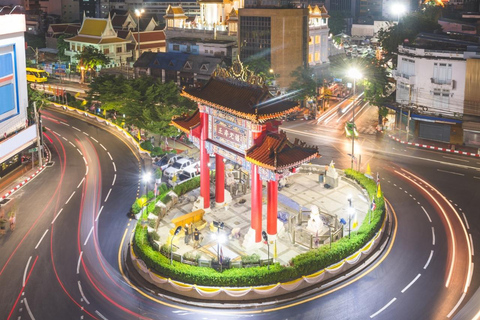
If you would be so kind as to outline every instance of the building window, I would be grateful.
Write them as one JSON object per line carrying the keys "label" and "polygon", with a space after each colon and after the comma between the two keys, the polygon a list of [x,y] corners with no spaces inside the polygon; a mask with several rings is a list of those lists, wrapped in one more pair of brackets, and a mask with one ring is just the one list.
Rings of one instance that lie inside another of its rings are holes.
{"label": "building window", "polygon": [[313,61],[313,54],[309,54],[308,58],[309,56],[308,60],[309,58],[309,63],[312,63]]}
{"label": "building window", "polygon": [[[241,60],[244,61],[249,57],[257,54],[264,56],[267,61],[271,63],[271,17],[240,16],[239,27],[240,34],[239,38],[240,56]],[[308,42],[308,39],[304,40]]]}
{"label": "building window", "polygon": [[434,63],[433,82],[437,84],[447,84],[451,82],[452,76],[452,64],[442,63]]}
{"label": "building window", "polygon": [[109,54],[109,48],[104,48],[103,51],[104,54]]}
{"label": "building window", "polygon": [[173,47],[173,51],[180,51],[180,46],[178,44],[174,44]]}
{"label": "building window", "polygon": [[117,47],[116,50],[117,53],[122,53],[122,47]]}
{"label": "building window", "polygon": [[320,43],[320,37],[321,36],[317,35],[315,37],[315,43],[318,44]]}
{"label": "building window", "polygon": [[320,61],[320,53],[319,52],[315,52],[315,62]]}

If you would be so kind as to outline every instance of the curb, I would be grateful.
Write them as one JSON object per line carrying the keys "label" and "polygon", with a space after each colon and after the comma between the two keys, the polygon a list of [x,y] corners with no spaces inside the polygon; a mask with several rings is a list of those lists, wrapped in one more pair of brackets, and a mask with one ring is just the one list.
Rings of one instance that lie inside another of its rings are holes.
{"label": "curb", "polygon": [[47,159],[46,157],[45,162],[43,165],[27,178],[10,190],[1,197],[1,200],[3,200],[8,197],[14,193],[30,181],[41,172],[42,172],[47,165],[49,161],[50,157],[49,150],[47,153]]}
{"label": "curb", "polygon": [[476,153],[467,152],[445,148],[422,144],[409,142],[404,141],[399,139],[392,135],[388,134],[388,137],[402,144],[406,144],[408,145],[426,149],[439,151],[464,155],[475,157],[480,157],[480,154]]}

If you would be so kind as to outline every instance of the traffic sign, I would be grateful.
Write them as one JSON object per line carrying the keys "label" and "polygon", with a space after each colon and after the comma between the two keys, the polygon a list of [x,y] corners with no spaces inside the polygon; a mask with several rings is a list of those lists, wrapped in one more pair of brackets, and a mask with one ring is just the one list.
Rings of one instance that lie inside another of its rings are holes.
{"label": "traffic sign", "polygon": [[38,147],[36,147],[29,149],[28,152],[32,153],[38,151]]}

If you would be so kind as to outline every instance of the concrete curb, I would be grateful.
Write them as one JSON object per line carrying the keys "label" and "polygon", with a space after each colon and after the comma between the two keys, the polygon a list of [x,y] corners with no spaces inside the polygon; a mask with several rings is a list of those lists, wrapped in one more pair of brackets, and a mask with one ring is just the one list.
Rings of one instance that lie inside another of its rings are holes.
{"label": "concrete curb", "polygon": [[399,143],[417,147],[432,150],[440,151],[450,153],[455,153],[455,154],[471,156],[476,157],[480,157],[480,154],[476,153],[467,152],[456,150],[445,148],[438,147],[430,145],[421,144],[417,143],[407,142],[395,137],[395,136],[388,134],[388,137],[395,141],[399,142]]}

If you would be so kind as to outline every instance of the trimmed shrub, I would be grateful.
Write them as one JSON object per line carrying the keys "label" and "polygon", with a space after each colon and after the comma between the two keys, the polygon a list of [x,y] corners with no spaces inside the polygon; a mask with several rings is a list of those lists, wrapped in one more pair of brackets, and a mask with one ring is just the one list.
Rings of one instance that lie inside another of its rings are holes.
{"label": "trimmed shrub", "polygon": [[149,141],[151,140],[147,140],[142,142],[141,141],[140,146],[144,149],[150,151],[152,151],[154,147],[153,146],[151,142]]}
{"label": "trimmed shrub", "polygon": [[150,202],[147,206],[147,212],[150,213],[154,213],[155,207],[155,202]]}
{"label": "trimmed shrub", "polygon": [[133,205],[132,206],[131,210],[134,215],[135,213],[135,215],[139,213],[141,209],[141,207],[138,202],[139,201],[135,201]]}

